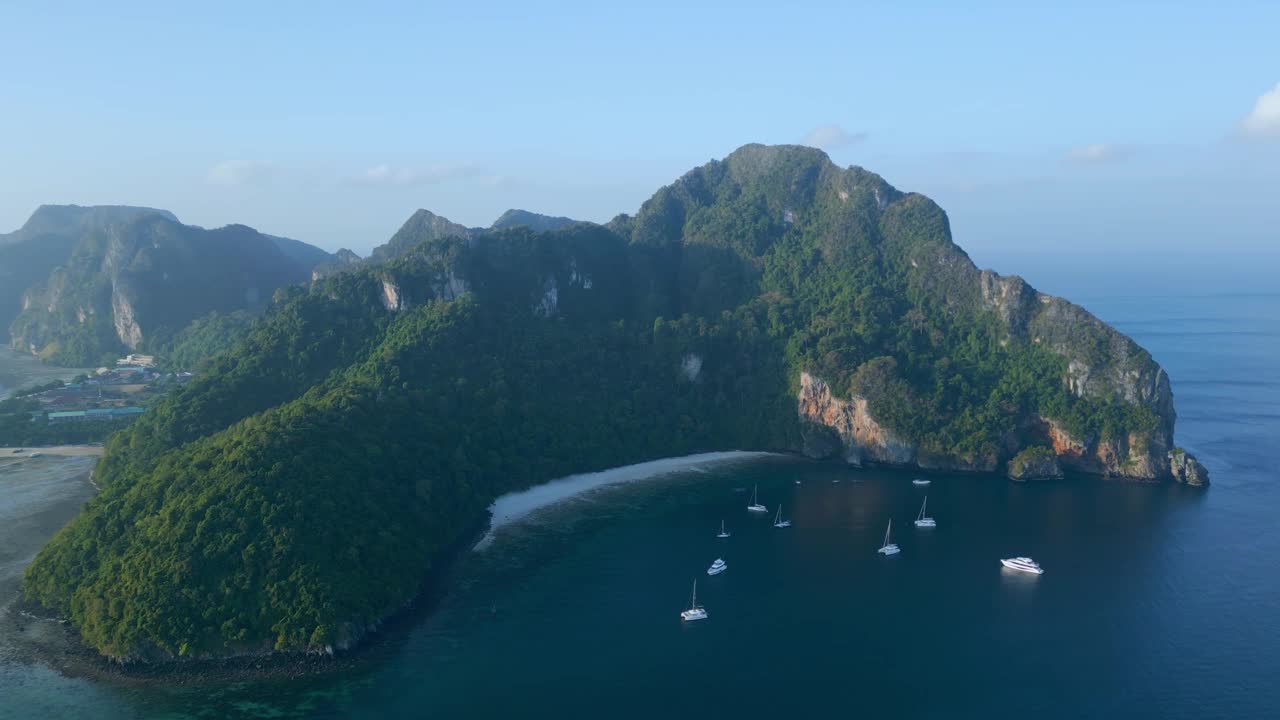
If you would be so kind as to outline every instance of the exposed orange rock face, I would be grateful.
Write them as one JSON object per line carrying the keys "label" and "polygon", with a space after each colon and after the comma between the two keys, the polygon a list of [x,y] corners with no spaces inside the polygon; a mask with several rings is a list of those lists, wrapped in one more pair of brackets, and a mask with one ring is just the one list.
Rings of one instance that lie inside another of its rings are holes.
{"label": "exposed orange rock face", "polygon": [[1041,418],[1052,447],[1060,462],[1066,467],[1089,473],[1146,480],[1155,480],[1168,477],[1170,473],[1167,461],[1163,463],[1169,450],[1162,434],[1146,434],[1132,433],[1124,437],[1101,441],[1094,437],[1075,438],[1059,423],[1051,419]]}
{"label": "exposed orange rock face", "polygon": [[1087,450],[1085,443],[1072,437],[1062,426],[1055,421],[1046,419],[1045,422],[1051,445],[1055,453],[1063,463],[1069,466],[1081,462],[1085,455]]}
{"label": "exposed orange rock face", "polygon": [[[882,425],[871,415],[866,399],[856,394],[847,399],[837,397],[825,380],[802,371],[797,399],[797,410],[803,429],[803,453],[815,458],[840,457],[854,466],[869,463],[917,467],[928,469],[992,472],[1025,447],[1012,438],[1001,457],[954,457],[918,447]],[[1158,431],[1102,440],[1097,437],[1075,437],[1060,423],[1050,418],[1028,419],[1029,427],[1040,429],[1029,434],[1044,436],[1040,442],[1050,446],[1062,467],[1085,473],[1142,480],[1176,479],[1183,482],[1203,480],[1208,475],[1194,459],[1182,460],[1169,448],[1166,434]]]}
{"label": "exposed orange rock face", "polygon": [[866,399],[856,395],[847,400],[836,397],[826,382],[806,372],[801,374],[801,385],[798,397],[798,410],[801,420],[808,425],[805,440],[804,453],[816,457],[830,457],[838,452],[851,464],[860,465],[864,462],[904,465],[916,464],[916,448],[879,424],[869,413]]}

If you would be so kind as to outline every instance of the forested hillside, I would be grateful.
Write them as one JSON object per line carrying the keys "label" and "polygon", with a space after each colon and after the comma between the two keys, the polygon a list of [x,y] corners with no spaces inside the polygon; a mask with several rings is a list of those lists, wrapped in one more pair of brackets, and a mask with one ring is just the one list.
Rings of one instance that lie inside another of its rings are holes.
{"label": "forested hillside", "polygon": [[[726,159],[692,171],[607,227],[579,223],[552,232],[455,230],[433,215],[410,220],[393,257],[282,292],[241,343],[211,363],[207,372],[111,440],[97,473],[102,492],[41,553],[25,575],[24,596],[71,619],[89,644],[114,657],[139,659],[271,650],[322,650],[346,645],[412,598],[443,552],[479,521],[497,494],[564,475],[675,454],[730,448],[788,450],[935,467],[993,469],[1027,447],[1050,446],[1076,468],[1151,479],[1169,477],[1173,418],[1167,378],[1146,352],[1072,304],[1038,294],[1019,280],[977,270],[951,239],[946,215],[926,197],[900,193],[871,172],[836,167],[818,150],[747,145]],[[847,422],[860,402],[870,413],[855,429]],[[815,377],[829,392],[809,403]]]}

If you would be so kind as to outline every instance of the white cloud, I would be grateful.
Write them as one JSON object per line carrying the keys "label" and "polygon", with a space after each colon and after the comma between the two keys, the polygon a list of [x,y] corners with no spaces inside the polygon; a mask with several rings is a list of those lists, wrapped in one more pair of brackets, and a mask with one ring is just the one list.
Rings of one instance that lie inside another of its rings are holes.
{"label": "white cloud", "polygon": [[396,186],[413,186],[432,185],[459,180],[483,178],[484,174],[482,169],[472,164],[439,164],[423,168],[398,167],[385,163],[368,168],[353,179],[362,184]]}
{"label": "white cloud", "polygon": [[1069,154],[1070,159],[1082,162],[1104,162],[1123,158],[1130,154],[1130,149],[1126,147],[1112,144],[1091,144],[1072,148]]}
{"label": "white cloud", "polygon": [[803,145],[809,146],[824,150],[834,149],[863,141],[867,138],[867,132],[858,132],[852,133],[835,124],[816,127],[808,132],[801,141]]}
{"label": "white cloud", "polygon": [[207,172],[207,181],[213,184],[228,186],[238,186],[267,179],[276,169],[273,164],[268,162],[237,160],[228,160],[216,164]]}
{"label": "white cloud", "polygon": [[1262,139],[1266,138],[1275,139],[1280,139],[1280,82],[1275,87],[1261,95],[1257,100],[1254,107],[1240,123],[1239,131],[1244,137]]}

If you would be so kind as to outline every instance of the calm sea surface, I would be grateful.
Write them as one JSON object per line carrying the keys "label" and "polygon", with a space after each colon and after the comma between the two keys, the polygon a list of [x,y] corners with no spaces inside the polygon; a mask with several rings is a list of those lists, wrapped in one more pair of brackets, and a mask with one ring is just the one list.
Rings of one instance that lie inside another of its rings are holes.
{"label": "calm sea surface", "polygon": [[[776,457],[677,469],[660,477],[608,487],[514,518],[460,562],[437,610],[366,654],[359,668],[341,677],[227,683],[194,687],[125,687],[66,677],[0,652],[0,716],[124,718],[269,717],[744,717],[807,716],[944,718],[975,717],[1272,718],[1280,714],[1280,482],[1275,461],[1280,432],[1280,296],[1077,298],[1151,350],[1172,376],[1179,413],[1178,439],[1210,468],[1214,485],[1208,490],[1081,479],[1023,486],[994,477],[936,475],[927,489],[911,485],[912,474],[859,470]],[[745,491],[756,485],[771,511],[780,503],[793,528],[774,529],[769,518],[747,516]],[[709,620],[687,626],[678,621],[695,577]],[[1040,578],[1005,572],[997,559],[1025,553],[1047,569]],[[890,517],[903,553],[887,559],[875,553]],[[926,494],[938,528],[923,532],[910,524]],[[730,565],[726,574],[708,578],[704,570],[718,556]],[[0,475],[0,515],[12,496]],[[723,518],[733,537],[714,537]]]}

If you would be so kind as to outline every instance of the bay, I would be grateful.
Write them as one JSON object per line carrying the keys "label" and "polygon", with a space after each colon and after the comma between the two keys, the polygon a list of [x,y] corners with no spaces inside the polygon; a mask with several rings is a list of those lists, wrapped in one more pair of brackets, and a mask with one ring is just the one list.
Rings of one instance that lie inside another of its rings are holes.
{"label": "bay", "polygon": [[[990,476],[938,474],[926,489],[911,484],[912,473],[857,469],[784,457],[740,458],[613,482],[516,517],[456,563],[440,601],[408,628],[364,651],[356,668],[337,676],[207,683],[127,685],[64,676],[46,666],[0,653],[0,717],[190,718],[203,717],[303,717],[307,718],[581,716],[633,717],[862,715],[911,718],[996,717],[1264,718],[1280,704],[1280,575],[1275,572],[1280,542],[1273,517],[1280,495],[1272,448],[1280,432],[1280,295],[1161,296],[1111,295],[1075,299],[1146,346],[1171,375],[1179,414],[1178,440],[1207,464],[1215,484],[1206,490],[1085,478],[1025,486]],[[751,488],[772,511],[779,502],[794,526],[783,530],[744,511]],[[679,620],[695,577],[710,618],[688,626]],[[1030,554],[1047,569],[1039,578],[1004,571],[998,558]],[[903,553],[887,558],[875,553],[890,517]],[[918,531],[911,523],[925,494],[938,528]],[[718,556],[730,565],[726,574],[708,578],[704,569]],[[723,518],[733,537],[714,537]]]}

